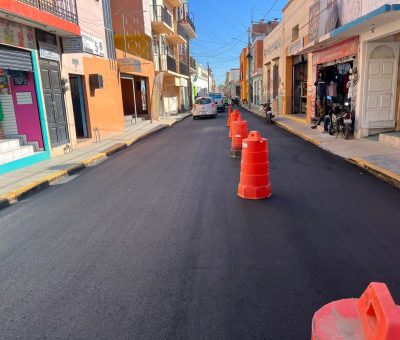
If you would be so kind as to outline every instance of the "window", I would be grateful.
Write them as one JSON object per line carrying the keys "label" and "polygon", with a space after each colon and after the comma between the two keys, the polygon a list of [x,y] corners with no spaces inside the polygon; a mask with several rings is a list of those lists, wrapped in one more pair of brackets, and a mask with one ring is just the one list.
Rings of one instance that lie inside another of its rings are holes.
{"label": "window", "polygon": [[116,55],[114,43],[114,37],[112,24],[111,11],[110,0],[104,0],[102,1],[103,9],[104,25],[105,29],[106,45],[108,58],[111,59],[115,60],[116,59]]}
{"label": "window", "polygon": [[210,104],[211,104],[211,99],[207,98],[200,98],[196,100],[195,104],[203,105]]}
{"label": "window", "polygon": [[299,38],[299,25],[296,25],[296,26],[292,28],[292,42],[293,42]]}

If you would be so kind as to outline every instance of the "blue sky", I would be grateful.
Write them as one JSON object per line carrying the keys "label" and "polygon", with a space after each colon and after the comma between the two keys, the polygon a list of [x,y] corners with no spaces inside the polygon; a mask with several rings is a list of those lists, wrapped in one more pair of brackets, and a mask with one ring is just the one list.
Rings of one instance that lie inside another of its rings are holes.
{"label": "blue sky", "polygon": [[197,61],[205,66],[209,61],[210,67],[214,72],[217,84],[222,84],[225,79],[225,73],[231,68],[239,68],[239,56],[242,48],[246,47],[247,35],[247,30],[250,24],[253,12],[253,20],[257,21],[261,19],[270,20],[277,18],[281,19],[281,11],[288,0],[194,0],[190,0],[190,11],[194,18],[198,39],[191,40],[191,54]]}

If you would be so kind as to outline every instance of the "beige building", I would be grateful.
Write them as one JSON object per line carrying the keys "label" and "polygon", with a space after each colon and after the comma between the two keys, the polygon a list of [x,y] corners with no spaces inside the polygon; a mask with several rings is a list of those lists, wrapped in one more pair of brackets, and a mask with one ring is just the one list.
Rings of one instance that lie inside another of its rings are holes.
{"label": "beige building", "polygon": [[271,103],[274,114],[282,114],[283,82],[283,76],[284,72],[283,69],[284,65],[283,42],[283,26],[280,22],[273,30],[263,41],[263,88],[266,101]]}
{"label": "beige building", "polygon": [[194,24],[189,12],[189,5],[186,1],[176,0],[153,0],[150,6],[151,23],[153,44],[153,60],[156,73],[155,84],[156,84],[153,95],[153,109],[157,110],[160,114],[175,114],[189,109],[190,87],[189,40],[197,37]]}
{"label": "beige building", "polygon": [[[386,132],[400,130],[399,72],[400,28],[398,23],[400,15],[400,0],[384,0],[371,2],[367,0],[343,0],[339,1],[313,0],[290,0],[284,8],[282,23],[264,41],[264,88],[267,98],[271,98],[275,112],[295,117],[308,122],[316,115],[316,102],[319,98],[323,103],[332,102],[342,104],[350,102],[355,137],[359,138],[371,135],[382,134],[379,138],[387,138]],[[317,81],[321,86],[313,86]]]}

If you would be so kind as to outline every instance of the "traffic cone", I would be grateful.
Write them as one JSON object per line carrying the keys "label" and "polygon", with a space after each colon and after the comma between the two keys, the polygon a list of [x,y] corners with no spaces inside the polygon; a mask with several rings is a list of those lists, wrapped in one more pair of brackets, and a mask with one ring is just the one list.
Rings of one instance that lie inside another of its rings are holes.
{"label": "traffic cone", "polygon": [[248,137],[248,126],[247,121],[243,121],[241,117],[242,116],[239,116],[237,121],[233,121],[232,132],[231,153],[231,157],[234,158],[241,158],[242,148],[242,141],[243,139]]}
{"label": "traffic cone", "polygon": [[237,120],[240,115],[240,112],[239,111],[235,109],[231,114],[229,133],[229,136],[231,139],[232,135],[232,128],[233,122]]}
{"label": "traffic cone", "polygon": [[230,104],[228,107],[227,123],[227,127],[230,127],[230,123],[232,108]]}
{"label": "traffic cone", "polygon": [[259,199],[270,198],[272,194],[269,176],[268,144],[267,140],[261,137],[260,131],[251,131],[246,139],[243,139],[242,144],[242,158],[241,165],[240,182],[238,186],[238,196],[245,199]]}
{"label": "traffic cone", "polygon": [[328,304],[323,307],[315,313],[312,322],[312,340],[336,340],[340,339],[383,340],[396,340],[400,339],[400,306],[396,306],[386,284],[373,282],[368,287],[359,299],[347,299],[335,301]]}

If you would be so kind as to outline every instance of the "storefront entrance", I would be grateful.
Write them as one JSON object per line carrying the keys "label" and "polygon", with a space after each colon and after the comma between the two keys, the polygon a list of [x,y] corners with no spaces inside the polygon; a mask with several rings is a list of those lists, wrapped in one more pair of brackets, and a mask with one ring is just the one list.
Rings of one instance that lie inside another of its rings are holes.
{"label": "storefront entrance", "polygon": [[83,81],[82,76],[78,75],[69,75],[69,79],[73,108],[76,134],[77,138],[89,138],[87,118],[85,106],[85,102],[83,88]]}
{"label": "storefront entrance", "polygon": [[293,64],[292,75],[293,79],[292,86],[292,114],[305,115],[307,111],[307,68],[308,64],[307,61],[303,55],[293,57]]}
{"label": "storefront entrance", "polygon": [[65,144],[69,142],[68,128],[65,109],[64,96],[62,88],[59,63],[51,60],[40,60],[40,66],[42,82],[49,130],[50,140],[52,146],[55,147]]}
{"label": "storefront entrance", "polygon": [[39,114],[38,108],[31,53],[25,50],[3,46],[0,46],[0,165],[9,162],[31,155],[36,151],[44,150],[44,146]]}
{"label": "storefront entrance", "polygon": [[364,93],[364,101],[363,105],[366,119],[368,129],[381,128],[394,128],[396,123],[396,110],[395,106],[396,100],[396,91],[398,74],[399,52],[399,42],[372,42],[367,44],[366,56],[367,54],[366,79]]}
{"label": "storefront entrance", "polygon": [[121,88],[123,103],[124,112],[126,123],[131,123],[136,122],[137,118],[149,119],[148,98],[148,78],[136,76],[125,74],[121,75]]}

